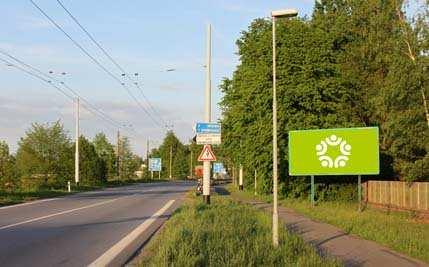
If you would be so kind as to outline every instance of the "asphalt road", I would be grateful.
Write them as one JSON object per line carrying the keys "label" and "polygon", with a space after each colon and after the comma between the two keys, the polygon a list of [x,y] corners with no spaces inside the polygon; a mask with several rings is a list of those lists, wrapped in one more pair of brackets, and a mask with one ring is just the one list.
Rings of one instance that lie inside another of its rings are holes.
{"label": "asphalt road", "polygon": [[85,266],[90,265],[97,266],[106,265],[116,266],[124,264],[140,245],[145,242],[162,223],[180,204],[186,192],[194,185],[190,182],[163,182],[159,183],[142,184],[77,194],[65,197],[32,202],[13,206],[0,208],[0,266]]}

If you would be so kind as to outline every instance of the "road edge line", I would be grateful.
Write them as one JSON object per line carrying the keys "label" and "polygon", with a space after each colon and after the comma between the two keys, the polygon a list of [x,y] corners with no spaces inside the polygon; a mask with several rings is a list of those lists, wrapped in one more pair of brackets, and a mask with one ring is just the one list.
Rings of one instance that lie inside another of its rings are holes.
{"label": "road edge line", "polygon": [[175,200],[169,200],[166,204],[149,218],[147,219],[141,224],[127,235],[105,252],[94,261],[87,266],[91,266],[89,267],[107,266],[114,261],[117,256],[132,243],[157,220],[162,215],[172,206]]}

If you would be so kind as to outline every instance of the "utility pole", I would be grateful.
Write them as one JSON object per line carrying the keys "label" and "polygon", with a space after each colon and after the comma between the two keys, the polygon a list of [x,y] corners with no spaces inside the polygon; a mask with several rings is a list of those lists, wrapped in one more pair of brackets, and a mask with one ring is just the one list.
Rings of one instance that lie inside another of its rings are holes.
{"label": "utility pole", "polygon": [[190,156],[190,179],[194,178],[193,177],[193,152],[191,147]]}
{"label": "utility pole", "polygon": [[169,178],[171,181],[172,177],[172,146],[170,146],[170,155],[169,159],[170,157],[169,166]]}
{"label": "utility pole", "polygon": [[79,118],[80,114],[79,107],[79,97],[76,98],[76,103],[75,128],[76,126],[75,131],[75,182],[78,187],[79,184],[79,140],[79,135],[80,137],[79,128]]}
{"label": "utility pole", "polygon": [[117,171],[118,181],[120,178],[120,132],[118,129],[117,134],[117,161],[116,163],[117,167]]}
{"label": "utility pole", "polygon": [[[211,26],[209,23],[207,26],[207,30],[206,63],[206,74],[205,95],[205,122],[210,123],[211,121]],[[210,204],[210,179],[211,163],[208,161],[203,161],[203,199],[205,204]]]}
{"label": "utility pole", "polygon": [[146,159],[146,163],[147,173],[149,177],[149,139],[147,139],[147,144]]}

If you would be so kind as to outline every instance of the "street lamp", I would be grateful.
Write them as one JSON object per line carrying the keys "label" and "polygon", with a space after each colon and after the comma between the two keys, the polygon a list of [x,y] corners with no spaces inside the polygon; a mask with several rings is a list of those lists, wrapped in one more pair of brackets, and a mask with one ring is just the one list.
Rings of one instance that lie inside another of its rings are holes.
{"label": "street lamp", "polygon": [[278,175],[278,158],[277,135],[277,112],[276,79],[276,28],[275,26],[276,22],[276,18],[286,18],[293,17],[297,16],[298,12],[294,9],[284,9],[284,10],[271,11],[272,23],[272,38],[273,60],[273,102],[272,106],[273,110],[273,244],[276,248],[279,242],[278,239]]}

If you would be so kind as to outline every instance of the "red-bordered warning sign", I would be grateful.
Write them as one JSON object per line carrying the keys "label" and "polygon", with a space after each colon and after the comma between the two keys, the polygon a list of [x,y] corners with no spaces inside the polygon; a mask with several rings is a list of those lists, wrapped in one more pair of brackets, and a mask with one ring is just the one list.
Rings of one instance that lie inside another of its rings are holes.
{"label": "red-bordered warning sign", "polygon": [[213,152],[211,148],[211,145],[204,145],[204,147],[198,158],[198,161],[216,161],[216,157]]}

